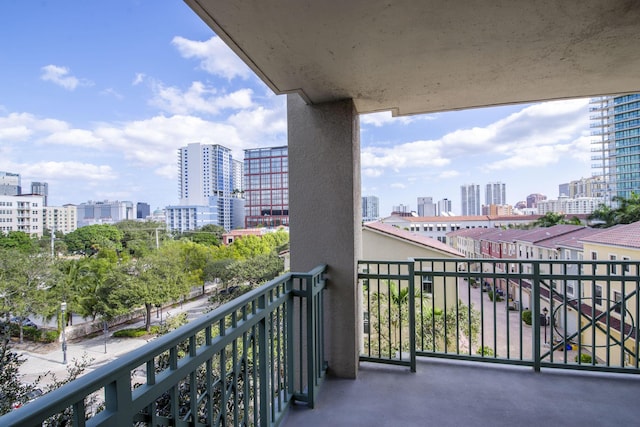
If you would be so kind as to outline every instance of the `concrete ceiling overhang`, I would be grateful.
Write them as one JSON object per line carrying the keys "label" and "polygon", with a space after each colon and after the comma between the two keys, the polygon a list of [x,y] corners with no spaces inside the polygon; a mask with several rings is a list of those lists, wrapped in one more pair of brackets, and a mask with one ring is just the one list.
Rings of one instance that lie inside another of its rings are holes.
{"label": "concrete ceiling overhang", "polygon": [[251,68],[277,94],[297,92],[310,104],[352,98],[359,113],[389,110],[401,115],[534,101],[633,92],[640,92],[640,0],[635,0],[321,0],[184,0]]}

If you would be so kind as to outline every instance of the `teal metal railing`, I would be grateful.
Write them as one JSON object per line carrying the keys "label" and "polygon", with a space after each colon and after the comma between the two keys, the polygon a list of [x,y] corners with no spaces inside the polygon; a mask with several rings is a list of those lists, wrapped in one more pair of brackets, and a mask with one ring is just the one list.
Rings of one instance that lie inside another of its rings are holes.
{"label": "teal metal railing", "polygon": [[423,356],[531,366],[537,371],[543,367],[593,370],[640,374],[638,351],[640,338],[637,331],[640,308],[638,297],[640,290],[640,261],[585,261],[493,259],[416,259],[408,261],[360,261],[358,278],[363,291],[363,342],[360,360],[365,361],[405,365],[415,370],[415,356]]}
{"label": "teal metal railing", "polygon": [[288,273],[219,307],[198,319],[56,390],[0,418],[1,426],[37,426],[47,423],[54,425],[94,426],[103,425],[117,426],[132,425],[171,426],[270,426],[279,424],[289,404],[295,401],[313,407],[316,394],[326,370],[324,357],[323,314],[324,266],[320,266],[308,273]]}

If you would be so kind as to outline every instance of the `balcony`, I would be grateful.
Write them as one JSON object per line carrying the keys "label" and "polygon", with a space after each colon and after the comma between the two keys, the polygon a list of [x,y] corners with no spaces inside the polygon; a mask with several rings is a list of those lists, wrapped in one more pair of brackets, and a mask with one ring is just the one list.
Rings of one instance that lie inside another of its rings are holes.
{"label": "balcony", "polygon": [[324,330],[325,266],[319,267],[308,273],[289,273],[236,299],[201,318],[1,418],[0,425],[38,425],[51,416],[72,409],[73,425],[96,425],[342,425],[422,425],[426,421],[447,425],[582,425],[593,424],[628,425],[635,423],[639,366],[637,323],[640,261],[549,261],[466,259],[417,259],[403,262],[359,261],[358,278],[362,306],[360,368],[357,380],[324,378],[327,366],[324,348],[334,341]]}

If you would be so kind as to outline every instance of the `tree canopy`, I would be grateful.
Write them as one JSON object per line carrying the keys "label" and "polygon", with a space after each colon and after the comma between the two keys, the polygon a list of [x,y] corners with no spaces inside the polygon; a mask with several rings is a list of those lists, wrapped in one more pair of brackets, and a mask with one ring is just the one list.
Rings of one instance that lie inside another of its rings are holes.
{"label": "tree canopy", "polygon": [[93,255],[103,249],[113,249],[117,251],[122,251],[122,242],[124,235],[123,231],[113,225],[104,224],[86,226],[79,228],[72,232],[65,235],[64,240],[67,245],[69,251],[73,253],[79,253],[89,256]]}
{"label": "tree canopy", "polygon": [[632,192],[629,198],[626,198],[618,196],[613,197],[612,201],[617,205],[617,208],[612,208],[604,204],[600,204],[598,208],[589,216],[589,220],[601,222],[600,223],[602,227],[609,227],[618,224],[628,224],[640,221],[640,194]]}

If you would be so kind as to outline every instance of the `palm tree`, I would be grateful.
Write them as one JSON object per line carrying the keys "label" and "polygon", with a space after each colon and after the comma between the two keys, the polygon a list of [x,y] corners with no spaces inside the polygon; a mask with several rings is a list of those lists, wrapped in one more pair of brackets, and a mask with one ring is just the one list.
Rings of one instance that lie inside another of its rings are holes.
{"label": "palm tree", "polygon": [[629,224],[640,220],[640,194],[636,193],[632,191],[630,197],[626,198],[618,196],[613,197],[613,201],[618,203],[618,207],[616,210],[616,222],[619,224]]}
{"label": "palm tree", "polygon": [[589,216],[588,219],[592,221],[596,221],[600,223],[596,226],[601,226],[606,228],[616,224],[616,211],[609,206],[604,204],[600,204]]}

